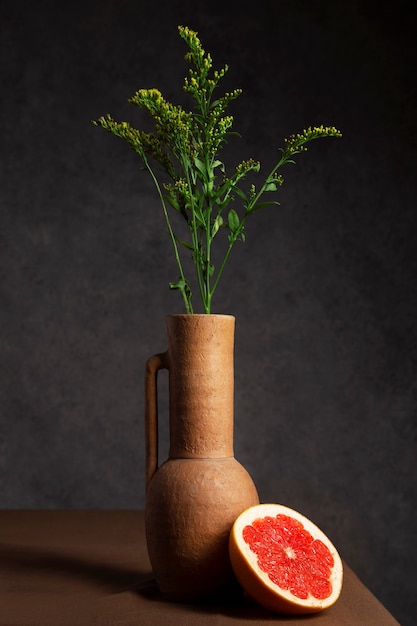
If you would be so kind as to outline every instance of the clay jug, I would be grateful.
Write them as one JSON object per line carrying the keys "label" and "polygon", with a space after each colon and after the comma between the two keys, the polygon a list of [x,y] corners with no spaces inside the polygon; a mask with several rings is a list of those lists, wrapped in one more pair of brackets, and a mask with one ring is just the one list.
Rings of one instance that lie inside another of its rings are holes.
{"label": "clay jug", "polygon": [[[233,443],[234,383],[234,317],[228,315],[186,314],[167,316],[168,351],[154,356],[147,361],[145,386],[146,458],[146,505],[145,512],[147,547],[153,571],[161,592],[169,599],[180,601],[197,601],[230,592],[235,584],[228,553],[228,541],[230,530],[237,516],[248,507],[259,503],[257,491],[249,474],[234,457]],[[170,446],[168,459],[158,468],[158,447],[157,372],[164,368],[169,370],[169,406]]]}

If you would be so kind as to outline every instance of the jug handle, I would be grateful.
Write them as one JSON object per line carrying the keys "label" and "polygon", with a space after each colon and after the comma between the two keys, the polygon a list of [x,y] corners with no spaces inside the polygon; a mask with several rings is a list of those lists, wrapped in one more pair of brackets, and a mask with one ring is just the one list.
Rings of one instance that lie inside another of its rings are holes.
{"label": "jug handle", "polygon": [[159,369],[168,369],[168,352],[164,352],[153,356],[147,360],[145,374],[145,452],[146,474],[146,486],[147,486],[158,468],[158,401],[157,378]]}

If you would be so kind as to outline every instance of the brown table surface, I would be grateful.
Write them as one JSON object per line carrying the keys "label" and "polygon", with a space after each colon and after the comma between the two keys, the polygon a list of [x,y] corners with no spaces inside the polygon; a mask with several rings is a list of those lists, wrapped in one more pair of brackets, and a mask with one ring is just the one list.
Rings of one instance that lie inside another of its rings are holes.
{"label": "brown table surface", "polygon": [[142,511],[4,511],[0,511],[0,626],[134,626],[141,624],[148,626],[191,626],[243,624],[247,626],[272,623],[309,626],[315,624],[325,626],[389,626],[399,624],[360,581],[350,568],[346,566],[342,593],[337,603],[326,611],[312,616],[298,617],[287,617],[268,612],[245,598],[229,605],[188,605],[169,603],[161,598],[153,578],[146,550],[144,534],[144,516]]}

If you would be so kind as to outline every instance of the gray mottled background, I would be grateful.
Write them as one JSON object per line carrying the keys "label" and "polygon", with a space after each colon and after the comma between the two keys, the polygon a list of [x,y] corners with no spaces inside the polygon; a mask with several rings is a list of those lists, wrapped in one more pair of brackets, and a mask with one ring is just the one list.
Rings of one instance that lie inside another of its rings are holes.
{"label": "gray mottled background", "polygon": [[[343,130],[344,139],[317,142],[284,172],[286,182],[280,193],[281,206],[264,210],[248,226],[246,243],[236,247],[215,302],[215,312],[233,313],[237,318],[235,381],[235,453],[254,478],[263,501],[283,502],[312,518],[330,535],[345,559],[403,626],[416,624],[417,389],[416,198],[416,23],[403,2],[297,0],[215,1],[105,0],[24,2],[4,0],[0,7],[1,84],[0,189],[1,230],[0,387],[0,507],[5,508],[140,508],[144,507],[143,367],[150,354],[166,349],[165,314],[183,311],[180,296],[167,288],[177,274],[156,195],[135,154],[89,121],[107,112],[144,128],[144,117],[126,101],[140,87],[157,87],[173,102],[186,102],[180,88],[185,72],[185,46],[176,31],[179,23],[195,28],[218,66],[230,64],[225,87],[242,87],[245,93],[231,108],[243,139],[230,139],[227,157],[232,165],[246,156],[262,160],[265,172],[273,163],[282,138],[311,124],[333,124]],[[161,380],[162,454],[166,455],[166,379]]]}

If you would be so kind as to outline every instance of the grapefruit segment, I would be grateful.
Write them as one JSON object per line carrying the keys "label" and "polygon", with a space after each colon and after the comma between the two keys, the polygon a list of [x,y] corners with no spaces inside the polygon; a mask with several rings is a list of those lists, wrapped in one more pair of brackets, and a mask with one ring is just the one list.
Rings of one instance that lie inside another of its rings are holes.
{"label": "grapefruit segment", "polygon": [[230,534],[229,549],[232,566],[238,581],[250,596],[261,605],[273,611],[292,614],[313,613],[327,608],[335,603],[341,592],[343,577],[343,568],[341,559],[335,547],[323,532],[310,520],[294,510],[279,504],[260,504],[247,509],[236,519]]}

